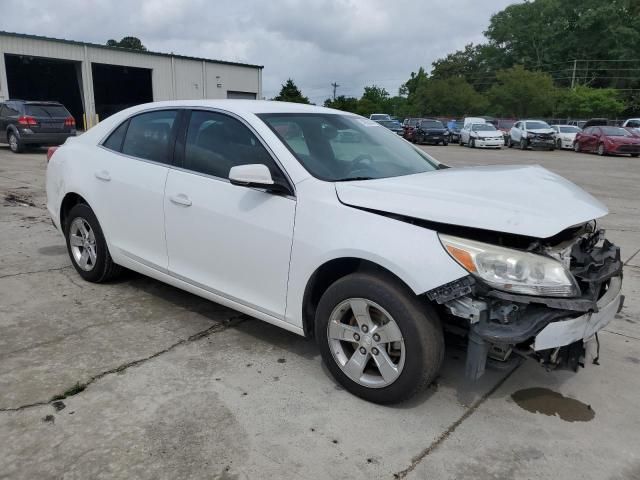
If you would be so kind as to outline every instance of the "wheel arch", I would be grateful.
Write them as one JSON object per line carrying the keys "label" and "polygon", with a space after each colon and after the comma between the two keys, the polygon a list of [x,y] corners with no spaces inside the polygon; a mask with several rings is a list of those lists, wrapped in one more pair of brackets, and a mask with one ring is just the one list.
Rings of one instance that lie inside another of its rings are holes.
{"label": "wheel arch", "polygon": [[302,319],[304,335],[307,337],[313,337],[314,331],[315,315],[319,300],[327,288],[338,280],[354,272],[371,272],[392,279],[400,284],[410,292],[415,293],[406,282],[393,272],[387,268],[373,261],[357,257],[339,257],[327,261],[318,267],[309,278],[306,284],[303,296],[302,307]]}
{"label": "wheel arch", "polygon": [[69,213],[74,206],[78,204],[85,204],[91,208],[90,204],[80,194],[73,192],[67,192],[63,198],[60,209],[60,217],[59,219],[60,223],[60,227],[63,232],[65,231],[65,225],[67,217]]}

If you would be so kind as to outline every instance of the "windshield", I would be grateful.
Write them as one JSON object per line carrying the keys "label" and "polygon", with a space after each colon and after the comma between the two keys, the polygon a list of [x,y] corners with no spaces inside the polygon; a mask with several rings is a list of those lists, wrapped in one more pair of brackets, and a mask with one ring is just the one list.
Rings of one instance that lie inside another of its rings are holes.
{"label": "windshield", "polygon": [[349,115],[314,113],[306,114],[291,113],[259,114],[258,115],[284,143],[307,171],[317,178],[327,181],[339,181],[384,178],[421,173],[436,170],[439,164],[424,152],[377,123],[354,115]]}
{"label": "windshield", "polygon": [[370,118],[372,120],[390,120],[390,116],[387,114],[372,114]]}
{"label": "windshield", "polygon": [[472,130],[477,131],[496,131],[496,128],[491,124],[475,124],[473,125],[472,126]]}
{"label": "windshield", "polygon": [[527,121],[526,124],[526,130],[545,129],[549,129],[550,127],[546,122],[538,121]]}
{"label": "windshield", "polygon": [[25,104],[25,114],[37,117],[46,117],[44,118],[55,117],[65,118],[71,115],[64,106],[60,105],[38,104]]}
{"label": "windshield", "polygon": [[378,120],[378,123],[388,128],[401,128],[401,124],[399,122],[391,120]]}
{"label": "windshield", "polygon": [[444,128],[443,124],[439,121],[433,120],[429,121],[423,121],[420,123],[420,127],[423,128],[433,128],[442,129]]}
{"label": "windshield", "polygon": [[628,131],[622,128],[618,127],[609,127],[603,126],[605,127],[600,127],[604,135],[611,136],[632,136],[632,134]]}
{"label": "windshield", "polygon": [[578,127],[572,126],[560,126],[559,129],[560,133],[576,133],[580,132],[580,129]]}

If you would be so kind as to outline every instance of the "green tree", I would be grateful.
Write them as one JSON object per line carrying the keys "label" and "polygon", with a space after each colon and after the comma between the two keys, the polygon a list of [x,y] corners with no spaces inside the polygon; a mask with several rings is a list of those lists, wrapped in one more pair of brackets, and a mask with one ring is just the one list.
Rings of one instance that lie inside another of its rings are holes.
{"label": "green tree", "polygon": [[463,77],[451,77],[443,79],[430,78],[426,81],[422,82],[414,94],[410,96],[409,100],[417,114],[462,116],[466,114],[480,114],[484,112],[488,104],[487,99],[473,88]]}
{"label": "green tree", "polygon": [[297,103],[310,104],[308,97],[302,95],[302,93],[295,84],[293,80],[290,78],[283,84],[279,94],[272,100],[280,101]]}
{"label": "green tree", "polygon": [[512,68],[499,71],[496,75],[497,83],[487,92],[492,107],[498,115],[518,117],[544,116],[552,112],[555,102],[556,90],[551,76],[545,73],[526,70],[521,64]]}
{"label": "green tree", "polygon": [[144,46],[139,38],[131,36],[126,36],[128,37],[123,37],[119,42],[113,39],[109,39],[106,43],[107,46],[114,47],[125,48],[135,50],[147,51],[147,48]]}
{"label": "green tree", "polygon": [[616,116],[620,114],[625,108],[624,103],[619,100],[617,92],[612,89],[599,89],[583,86],[579,86],[573,89],[566,89],[559,93],[558,98],[558,104],[556,108],[557,114],[561,116],[587,118],[591,117]]}
{"label": "green tree", "polygon": [[324,105],[325,107],[332,108],[349,112],[356,113],[358,110],[358,99],[354,97],[346,97],[341,95],[333,99],[329,99],[325,100]]}

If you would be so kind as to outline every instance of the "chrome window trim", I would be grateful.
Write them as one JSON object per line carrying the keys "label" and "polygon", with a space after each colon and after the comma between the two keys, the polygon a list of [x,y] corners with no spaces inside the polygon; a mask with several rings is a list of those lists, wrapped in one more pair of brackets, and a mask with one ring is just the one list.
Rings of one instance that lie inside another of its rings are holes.
{"label": "chrome window trim", "polygon": [[[276,165],[281,171],[288,182],[290,187],[294,195],[282,195],[287,198],[296,198],[296,187],[289,174],[273,151],[251,124],[247,122],[244,118],[233,112],[215,107],[197,106],[185,106],[165,107],[154,107],[139,111],[127,117],[119,122],[102,137],[97,146],[108,152],[128,158],[161,166],[201,176],[212,179],[224,181],[230,183],[228,178],[219,177],[176,166],[173,163],[169,164],[133,156],[107,148],[104,144],[113,132],[123,124],[138,115],[149,112],[167,110],[172,110],[207,111],[229,116],[239,121],[246,127],[247,127],[265,149]],[[184,134],[188,133],[188,126],[186,124]],[[252,188],[261,191],[267,191],[264,189]]]}

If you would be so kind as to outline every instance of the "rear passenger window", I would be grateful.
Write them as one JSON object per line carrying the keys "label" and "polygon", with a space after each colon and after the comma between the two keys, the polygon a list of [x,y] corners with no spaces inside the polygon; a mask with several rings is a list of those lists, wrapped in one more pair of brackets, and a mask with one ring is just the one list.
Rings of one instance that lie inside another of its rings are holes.
{"label": "rear passenger window", "polygon": [[172,130],[176,122],[177,110],[164,110],[145,113],[133,117],[129,120],[129,124],[122,148],[122,153],[143,159],[150,160],[162,163],[169,163],[170,153],[170,140],[172,136]]}
{"label": "rear passenger window", "polygon": [[248,128],[236,119],[220,113],[201,111],[193,111],[189,123],[185,148],[184,168],[193,171],[221,178],[227,179],[230,169],[234,166],[250,164],[263,164],[267,166],[274,180],[280,179],[284,181],[281,171],[265,148]]}
{"label": "rear passenger window", "polygon": [[122,148],[123,139],[128,125],[128,121],[124,121],[118,128],[117,127],[103,144],[104,147],[114,151],[120,152]]}

